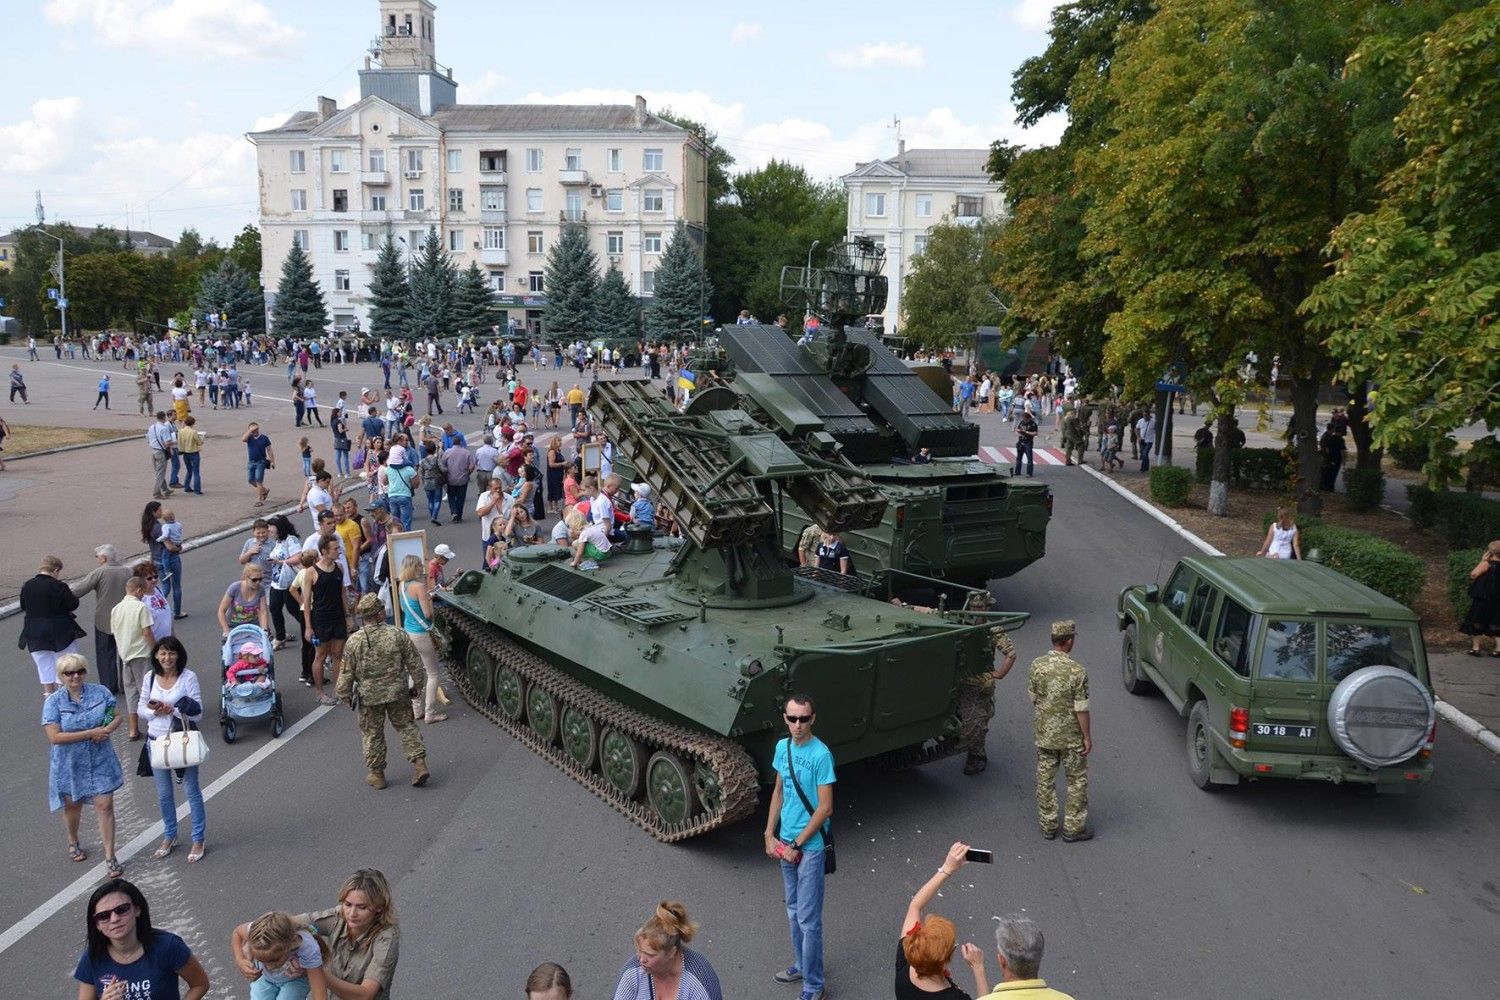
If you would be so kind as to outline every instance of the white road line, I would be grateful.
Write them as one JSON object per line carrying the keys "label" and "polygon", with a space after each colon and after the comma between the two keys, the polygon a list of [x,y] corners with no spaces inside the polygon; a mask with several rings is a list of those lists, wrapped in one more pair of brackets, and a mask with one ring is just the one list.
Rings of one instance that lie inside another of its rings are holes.
{"label": "white road line", "polygon": [[[5,953],[66,906],[91,892],[108,874],[102,861],[76,880],[0,934],[0,954]],[[204,802],[214,798],[332,710],[330,706],[319,706],[285,731],[281,738],[270,741],[203,789]],[[117,858],[125,863],[156,843],[164,835],[164,824],[158,820],[122,848],[117,848]],[[178,807],[178,821],[189,821],[189,807],[186,802]]]}

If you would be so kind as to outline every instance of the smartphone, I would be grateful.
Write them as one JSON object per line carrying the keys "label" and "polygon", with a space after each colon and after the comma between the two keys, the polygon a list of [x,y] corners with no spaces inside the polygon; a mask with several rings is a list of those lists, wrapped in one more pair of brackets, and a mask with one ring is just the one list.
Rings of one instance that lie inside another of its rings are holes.
{"label": "smartphone", "polygon": [[990,850],[976,849],[971,848],[966,851],[966,860],[970,862],[983,863],[988,864],[993,863],[993,852]]}

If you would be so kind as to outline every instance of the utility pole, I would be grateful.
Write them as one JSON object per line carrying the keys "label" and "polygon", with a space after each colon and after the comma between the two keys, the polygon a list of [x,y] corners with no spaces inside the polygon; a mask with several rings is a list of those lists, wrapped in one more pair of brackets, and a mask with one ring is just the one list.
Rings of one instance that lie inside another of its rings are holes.
{"label": "utility pole", "polygon": [[42,200],[41,191],[36,190],[36,201],[37,228],[39,232],[57,241],[59,247],[57,259],[56,273],[59,282],[58,305],[61,317],[61,336],[63,341],[67,340],[68,331],[67,322],[68,303],[65,280],[65,265],[64,240],[41,228],[45,221],[45,213]]}

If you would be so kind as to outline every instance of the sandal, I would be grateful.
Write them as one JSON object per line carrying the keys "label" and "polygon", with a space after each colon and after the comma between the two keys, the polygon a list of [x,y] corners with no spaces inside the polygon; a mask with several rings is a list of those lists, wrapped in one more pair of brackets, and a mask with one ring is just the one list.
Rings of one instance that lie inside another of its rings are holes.
{"label": "sandal", "polygon": [[176,845],[175,839],[165,842],[156,849],[152,855],[153,859],[160,860],[167,858],[173,851]]}
{"label": "sandal", "polygon": [[109,877],[113,879],[121,878],[125,871],[116,858],[110,857],[105,859]]}
{"label": "sandal", "polygon": [[265,507],[265,501],[255,501],[252,506],[258,508]]}
{"label": "sandal", "polygon": [[197,844],[192,847],[187,857],[188,863],[195,863],[202,860],[206,852],[206,844]]}
{"label": "sandal", "polygon": [[82,862],[86,860],[87,854],[82,848],[80,842],[69,842],[67,853],[70,861],[75,862]]}

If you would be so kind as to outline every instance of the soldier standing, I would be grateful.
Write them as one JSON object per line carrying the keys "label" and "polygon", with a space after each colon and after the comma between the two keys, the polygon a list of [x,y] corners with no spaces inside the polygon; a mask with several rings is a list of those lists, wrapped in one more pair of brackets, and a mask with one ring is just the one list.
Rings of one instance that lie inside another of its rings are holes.
{"label": "soldier standing", "polygon": [[376,789],[385,789],[386,747],[384,725],[388,718],[397,732],[405,755],[412,765],[412,786],[423,786],[429,778],[424,743],[413,716],[412,701],[426,680],[424,665],[412,640],[401,630],[385,622],[385,605],[376,594],[363,595],[357,609],[364,626],[348,639],[344,652],[343,668],[336,685],[337,696],[357,712],[367,772],[366,782]]}
{"label": "soldier standing", "polygon": [[[994,690],[995,682],[1004,678],[1016,663],[1017,655],[1013,642],[1003,628],[993,625],[986,636],[986,646],[992,657],[995,652],[1000,653],[1000,663],[997,668],[992,658],[989,671],[965,677],[960,684],[958,709],[961,726],[961,740],[968,751],[963,771],[965,775],[977,775],[987,768],[986,740],[989,727],[995,713]],[[967,609],[981,612],[990,610],[993,604],[993,596],[986,591],[972,594],[966,605]]]}
{"label": "soldier standing", "polygon": [[1088,841],[1094,834],[1087,824],[1088,797],[1086,759],[1092,748],[1087,676],[1082,665],[1070,657],[1076,634],[1074,621],[1062,620],[1051,623],[1051,650],[1031,663],[1029,670],[1029,693],[1034,706],[1037,759],[1036,797],[1042,836],[1053,840],[1057,832],[1059,814],[1055,783],[1060,764],[1066,775],[1067,812],[1063,827],[1064,842]]}

